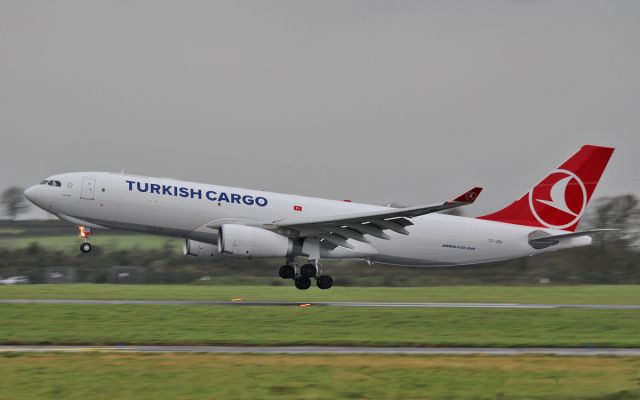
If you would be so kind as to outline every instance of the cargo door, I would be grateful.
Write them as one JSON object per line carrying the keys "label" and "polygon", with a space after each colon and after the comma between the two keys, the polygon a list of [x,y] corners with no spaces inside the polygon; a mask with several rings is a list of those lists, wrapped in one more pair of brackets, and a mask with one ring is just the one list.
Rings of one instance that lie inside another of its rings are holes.
{"label": "cargo door", "polygon": [[94,178],[84,177],[83,181],[80,198],[83,199],[88,200],[92,200],[94,199],[95,191],[96,179]]}

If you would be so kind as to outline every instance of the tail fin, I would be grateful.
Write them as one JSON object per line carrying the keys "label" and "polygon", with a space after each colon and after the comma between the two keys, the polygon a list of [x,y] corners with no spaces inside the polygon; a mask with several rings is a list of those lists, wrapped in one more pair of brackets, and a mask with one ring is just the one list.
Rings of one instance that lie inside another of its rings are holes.
{"label": "tail fin", "polygon": [[590,145],[585,145],[576,153],[519,199],[503,209],[493,213],[478,218],[488,220],[535,227],[558,229],[574,232],[582,216],[602,174],[614,150],[613,148]]}

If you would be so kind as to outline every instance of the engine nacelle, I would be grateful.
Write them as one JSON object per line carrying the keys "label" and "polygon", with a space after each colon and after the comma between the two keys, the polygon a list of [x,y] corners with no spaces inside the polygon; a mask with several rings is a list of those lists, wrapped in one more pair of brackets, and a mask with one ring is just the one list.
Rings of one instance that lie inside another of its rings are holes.
{"label": "engine nacelle", "polygon": [[183,252],[185,256],[205,257],[217,260],[223,259],[225,256],[218,251],[217,245],[201,242],[195,241],[190,239],[186,239],[183,246]]}
{"label": "engine nacelle", "polygon": [[260,228],[250,226],[230,224],[225,224],[220,227],[218,231],[218,245],[217,249],[219,253],[248,258],[259,257],[285,257],[292,254],[293,246],[293,240],[274,232]]}

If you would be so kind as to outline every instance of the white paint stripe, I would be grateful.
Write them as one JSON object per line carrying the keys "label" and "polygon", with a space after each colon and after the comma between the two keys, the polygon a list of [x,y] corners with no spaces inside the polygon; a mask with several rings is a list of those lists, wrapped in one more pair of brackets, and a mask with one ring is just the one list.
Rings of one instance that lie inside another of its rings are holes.
{"label": "white paint stripe", "polygon": [[403,354],[426,355],[453,354],[468,355],[477,354],[500,355],[518,355],[533,354],[583,356],[640,356],[640,348],[422,348],[400,347],[359,347],[285,346],[158,346],[0,346],[0,353],[13,352],[115,352],[138,353],[170,353],[174,352],[191,353],[253,353],[276,354],[381,354]]}

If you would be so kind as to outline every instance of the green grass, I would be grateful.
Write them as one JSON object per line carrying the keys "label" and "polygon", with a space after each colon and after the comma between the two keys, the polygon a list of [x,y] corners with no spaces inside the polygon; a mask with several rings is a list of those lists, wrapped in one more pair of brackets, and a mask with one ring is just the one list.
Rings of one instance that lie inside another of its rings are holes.
{"label": "green grass", "polygon": [[61,354],[0,354],[0,399],[155,399],[397,399],[465,399],[554,400],[569,399],[632,400],[640,397],[637,381],[640,362],[637,358],[523,356],[514,357],[460,356],[333,355],[327,356],[310,355],[190,354],[115,354],[111,353]]}
{"label": "green grass", "polygon": [[372,301],[395,302],[487,302],[510,303],[557,303],[580,304],[640,304],[640,285],[604,285],[520,287],[516,286],[450,286],[393,288],[371,287],[337,287],[322,291],[314,287],[306,291],[298,291],[292,286],[273,287],[265,286],[168,285],[118,285],[96,284],[71,284],[69,285],[32,285],[0,286],[0,298],[65,299],[118,299],[141,300],[227,300],[234,298],[240,298],[246,301],[296,301],[300,302],[321,301]]}
{"label": "green grass", "polygon": [[344,345],[367,346],[457,346],[522,347],[546,346],[557,347],[640,347],[640,310],[554,309],[435,309],[312,307],[240,307],[141,305],[74,305],[0,304],[0,344],[185,344],[240,345]]}
{"label": "green grass", "polygon": [[[639,398],[640,357],[617,357],[329,355],[184,354],[58,353],[0,353],[0,399],[233,399],[363,399],[367,398],[446,399],[630,400]],[[640,310],[554,309],[432,309],[296,307],[230,307],[208,306],[0,304],[0,344],[174,344],[416,346],[559,347],[640,347]],[[328,291],[312,290],[301,292],[289,287],[154,285],[76,285],[44,285],[0,286],[0,298],[155,299],[227,300],[240,297],[245,301],[267,300],[312,301],[333,300],[560,303],[640,304],[638,286],[511,287],[485,286],[459,286],[416,288],[336,288]]]}
{"label": "green grass", "polygon": [[[139,234],[111,234],[99,232],[100,234],[91,237],[91,243],[95,246],[99,246],[107,248],[111,251],[116,250],[131,249],[135,247],[142,249],[161,249],[168,245],[176,250],[176,252],[180,251],[182,244],[181,240],[158,236]],[[81,241],[77,235],[53,235],[51,236],[30,236],[0,237],[0,247],[11,249],[21,249],[26,248],[35,243],[43,247],[60,250],[77,252]]]}
{"label": "green grass", "polygon": [[25,229],[21,228],[1,227],[0,228],[0,235],[17,235],[21,234],[25,232]]}

